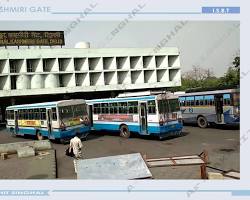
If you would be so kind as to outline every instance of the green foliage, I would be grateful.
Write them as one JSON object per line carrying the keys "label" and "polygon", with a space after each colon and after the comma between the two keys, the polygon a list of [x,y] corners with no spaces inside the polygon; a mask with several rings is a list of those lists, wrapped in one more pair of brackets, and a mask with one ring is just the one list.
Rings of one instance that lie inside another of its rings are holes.
{"label": "green foliage", "polygon": [[213,89],[211,90],[222,89],[231,88],[235,88],[239,87],[240,81],[240,58],[241,57],[237,56],[233,59],[232,66],[230,66],[224,76],[220,77],[215,77],[210,69],[203,69],[194,65],[193,69],[183,74],[182,79],[182,85],[181,87],[171,88],[171,91],[186,91],[192,89],[197,89],[201,91],[208,90]]}
{"label": "green foliage", "polygon": [[233,63],[232,61],[233,67],[238,68],[240,67],[240,57],[238,56],[237,55],[234,59]]}
{"label": "green foliage", "polygon": [[239,86],[240,82],[240,72],[239,70],[234,68],[235,67],[229,67],[227,72],[226,73],[222,78],[221,76],[221,81],[223,85],[230,87],[235,87]]}

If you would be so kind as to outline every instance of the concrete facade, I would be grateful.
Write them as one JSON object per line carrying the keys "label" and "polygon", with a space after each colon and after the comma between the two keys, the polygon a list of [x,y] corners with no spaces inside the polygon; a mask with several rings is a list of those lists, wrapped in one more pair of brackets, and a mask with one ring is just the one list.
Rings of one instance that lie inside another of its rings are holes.
{"label": "concrete facade", "polygon": [[106,48],[96,49],[92,48],[82,49],[77,48],[73,49],[59,48],[45,49],[0,49],[0,97],[20,96],[50,94],[58,94],[79,92],[106,91],[142,89],[161,88],[181,86],[181,77],[179,53],[178,48],[162,48],[155,54],[152,48]]}

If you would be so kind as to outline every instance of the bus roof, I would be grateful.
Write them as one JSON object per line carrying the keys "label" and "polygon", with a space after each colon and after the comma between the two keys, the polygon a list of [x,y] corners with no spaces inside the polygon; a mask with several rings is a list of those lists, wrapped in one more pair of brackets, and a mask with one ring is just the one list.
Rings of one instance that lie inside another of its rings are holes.
{"label": "bus roof", "polygon": [[181,94],[175,94],[180,97],[191,96],[195,96],[206,95],[221,94],[232,93],[239,92],[239,89],[228,89],[224,90],[220,90],[208,91],[200,92],[196,92]]}
{"label": "bus roof", "polygon": [[136,96],[130,97],[122,97],[110,98],[102,99],[86,100],[87,105],[88,104],[95,103],[102,103],[117,102],[134,101],[144,101],[148,100],[163,99],[167,98],[170,99],[174,99],[178,98],[178,97],[172,94],[168,93],[164,94],[153,95],[145,96],[140,96],[134,97]]}
{"label": "bus roof", "polygon": [[140,101],[147,100],[155,100],[156,96],[154,95],[150,95],[152,96],[147,96],[131,97],[120,97],[112,98],[100,99],[86,100],[86,103],[102,103],[115,102],[120,101],[118,102],[131,101],[138,101],[142,100]]}
{"label": "bus roof", "polygon": [[81,99],[74,99],[72,100],[63,100],[50,102],[38,103],[30,104],[16,105],[7,107],[6,110],[16,109],[33,108],[44,108],[49,107],[62,106],[75,105],[85,103],[85,100]]}
{"label": "bus roof", "polygon": [[118,98],[123,97],[133,97],[144,96],[148,96],[162,94],[170,93],[172,92],[160,91],[155,91],[147,90],[149,91],[145,91],[131,92],[127,92],[121,93],[117,96]]}

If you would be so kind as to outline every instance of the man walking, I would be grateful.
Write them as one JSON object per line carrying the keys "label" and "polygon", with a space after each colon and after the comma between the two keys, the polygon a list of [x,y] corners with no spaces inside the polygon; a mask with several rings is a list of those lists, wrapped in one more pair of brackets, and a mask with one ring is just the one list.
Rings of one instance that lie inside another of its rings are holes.
{"label": "man walking", "polygon": [[81,140],[78,136],[80,135],[80,133],[76,133],[76,136],[70,140],[70,147],[69,151],[71,151],[73,149],[74,156],[74,160],[73,161],[74,165],[75,173],[77,173],[77,160],[80,159],[81,159],[82,155],[81,151],[82,145],[83,147]]}

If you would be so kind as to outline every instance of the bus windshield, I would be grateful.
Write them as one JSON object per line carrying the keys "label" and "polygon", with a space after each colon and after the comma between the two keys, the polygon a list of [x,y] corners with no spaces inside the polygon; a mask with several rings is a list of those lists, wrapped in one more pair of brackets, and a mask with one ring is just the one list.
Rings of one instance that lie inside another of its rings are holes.
{"label": "bus windshield", "polygon": [[171,112],[176,112],[180,110],[179,103],[178,99],[169,99],[171,100],[167,100],[169,101],[170,111]]}
{"label": "bus windshield", "polygon": [[63,119],[67,119],[72,118],[83,117],[83,115],[87,115],[86,106],[82,104],[78,104],[80,105],[67,106],[59,107],[59,114],[62,120]]}
{"label": "bus windshield", "polygon": [[180,110],[179,106],[179,102],[178,99],[172,99],[168,100],[158,100],[159,112],[161,114],[163,113],[176,112]]}
{"label": "bus windshield", "polygon": [[158,100],[159,113],[161,114],[169,112],[168,111],[168,107],[167,100]]}

